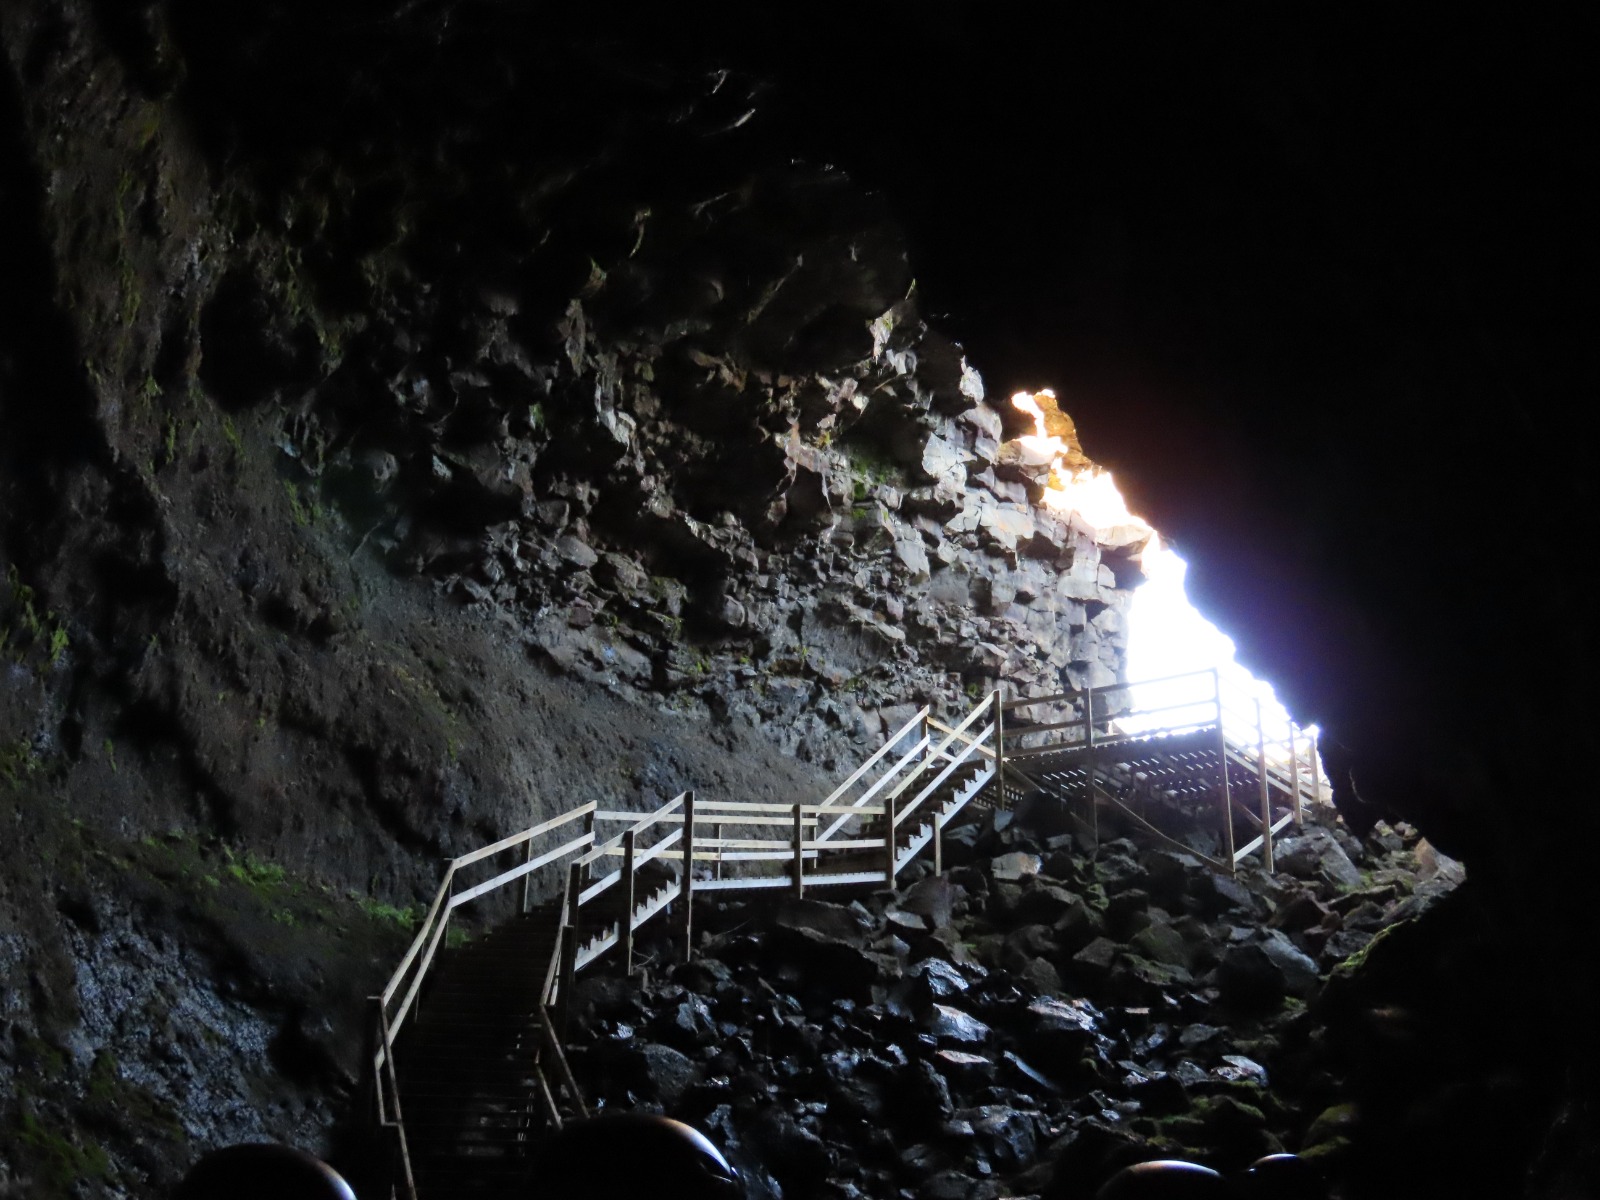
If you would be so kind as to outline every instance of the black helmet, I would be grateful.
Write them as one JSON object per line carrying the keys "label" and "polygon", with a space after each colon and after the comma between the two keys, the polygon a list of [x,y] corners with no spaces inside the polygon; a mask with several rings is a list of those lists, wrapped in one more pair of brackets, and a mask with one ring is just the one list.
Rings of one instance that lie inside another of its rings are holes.
{"label": "black helmet", "polygon": [[1238,1179],[1237,1194],[1246,1200],[1326,1200],[1327,1188],[1316,1168],[1308,1161],[1292,1154],[1280,1153],[1266,1156],[1257,1160]]}
{"label": "black helmet", "polygon": [[744,1189],[738,1175],[715,1145],[704,1134],[682,1122],[652,1114],[624,1113],[571,1122],[550,1138],[536,1157],[533,1178],[539,1200],[705,1200],[743,1200]]}
{"label": "black helmet", "polygon": [[1179,1160],[1156,1160],[1135,1164],[1119,1171],[1108,1180],[1096,1194],[1095,1200],[1223,1200],[1230,1195],[1225,1179],[1218,1172],[1198,1164]]}
{"label": "black helmet", "polygon": [[339,1174],[316,1157],[292,1147],[273,1143],[238,1144],[207,1153],[196,1163],[176,1189],[173,1200],[287,1200],[356,1200],[354,1192]]}

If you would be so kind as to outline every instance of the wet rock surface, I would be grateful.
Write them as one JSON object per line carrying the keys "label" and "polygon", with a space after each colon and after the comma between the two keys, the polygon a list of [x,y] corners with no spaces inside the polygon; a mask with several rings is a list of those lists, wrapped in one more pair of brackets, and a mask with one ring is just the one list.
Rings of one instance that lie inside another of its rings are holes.
{"label": "wet rock surface", "polygon": [[[1342,1190],[1363,1177],[1359,1074],[1372,1069],[1371,1048],[1342,1059],[1343,1014],[1360,1006],[1356,967],[1375,937],[1401,938],[1461,880],[1459,866],[1425,880],[1437,858],[1413,830],[1384,828],[1363,843],[1317,824],[1304,830],[1305,842],[1347,841],[1356,886],[1329,881],[1316,856],[1293,856],[1271,877],[1250,866],[1228,883],[1236,903],[1220,905],[1197,859],[1114,839],[1097,853],[1046,849],[1047,834],[1008,815],[972,824],[980,863],[898,892],[878,891],[845,901],[698,901],[695,957],[684,963],[681,943],[658,930],[635,979],[584,983],[572,1015],[572,1059],[594,1102],[609,1108],[649,1107],[695,1124],[722,1142],[757,1196],[1085,1197],[1132,1161],[1182,1157],[1235,1174],[1269,1153],[1304,1152],[1310,1167]],[[672,1031],[677,1052],[640,1072],[636,1064],[659,1031]],[[913,948],[901,935],[920,911],[936,932]],[[620,987],[629,987],[627,1007],[594,1001]],[[871,969],[820,969],[855,954]],[[1084,944],[1077,931],[1085,920],[1107,931]],[[1360,913],[1359,928],[1344,928],[1341,912]]]}

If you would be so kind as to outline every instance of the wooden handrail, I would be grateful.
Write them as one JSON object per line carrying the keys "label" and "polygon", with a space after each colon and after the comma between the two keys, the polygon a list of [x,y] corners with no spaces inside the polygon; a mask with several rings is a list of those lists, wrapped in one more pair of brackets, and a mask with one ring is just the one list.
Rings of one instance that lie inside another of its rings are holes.
{"label": "wooden handrail", "polygon": [[429,928],[448,898],[454,873],[453,863],[440,886],[432,905],[420,925],[418,931],[400,964],[381,994],[382,1004],[387,1005],[402,982],[405,973],[417,955]]}
{"label": "wooden handrail", "polygon": [[833,804],[852,786],[883,758],[887,756],[903,737],[907,736],[929,715],[930,707],[925,705],[876,752],[864,762],[823,801],[825,805]]}
{"label": "wooden handrail", "polygon": [[[900,809],[899,816],[903,819],[913,814],[940,785],[944,783],[955,770],[972,755],[974,742],[966,742],[966,748],[958,755],[949,758],[948,763],[911,801]],[[996,724],[992,722],[977,736],[979,741],[994,734]],[[960,735],[960,727],[947,738],[945,745]]]}
{"label": "wooden handrail", "polygon": [[[892,780],[929,746],[929,739],[925,733],[916,743],[865,791],[858,797],[856,803],[864,807]],[[830,838],[849,821],[854,814],[847,811],[818,836],[822,839]],[[839,793],[837,789],[821,807],[832,807]],[[893,793],[889,796],[889,805],[879,806],[886,809],[892,805]],[[844,806],[853,809],[857,805]]]}
{"label": "wooden handrail", "polygon": [[[1150,679],[1098,686],[1094,689],[1097,694],[1128,690],[1132,688],[1173,682],[1181,679],[1202,677],[1212,673],[1209,668]],[[1004,702],[1002,707],[1007,711],[1044,703],[1055,703],[1079,698],[1080,692],[1075,691],[1052,694],[1040,697],[1023,697]]]}
{"label": "wooden handrail", "polygon": [[453,860],[452,866],[459,869],[528,840],[543,833],[575,820],[596,809],[596,803],[591,801],[559,816]]}
{"label": "wooden handrail", "polygon": [[584,846],[592,845],[595,836],[587,834],[510,869],[470,889],[452,896],[448,905],[452,909],[528,874],[564,855]]}

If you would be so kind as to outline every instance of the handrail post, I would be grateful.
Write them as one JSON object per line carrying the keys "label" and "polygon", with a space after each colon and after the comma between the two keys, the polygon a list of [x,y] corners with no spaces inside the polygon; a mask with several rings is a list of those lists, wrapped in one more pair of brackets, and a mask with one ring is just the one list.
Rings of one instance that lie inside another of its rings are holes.
{"label": "handrail post", "polygon": [[713,838],[717,845],[716,857],[713,866],[713,877],[718,880],[722,880],[723,874],[722,850],[721,844],[723,829],[723,824],[719,821],[713,824]]}
{"label": "handrail post", "polygon": [[802,805],[798,802],[793,805],[792,841],[793,861],[792,865],[794,894],[797,898],[803,896],[804,890],[803,865],[803,822]]}
{"label": "handrail post", "polygon": [[1294,819],[1297,829],[1303,825],[1302,799],[1300,789],[1300,779],[1296,737],[1296,728],[1292,719],[1288,721],[1289,737],[1289,758],[1290,786]]}
{"label": "handrail post", "polygon": [[1262,706],[1259,697],[1254,700],[1258,739],[1258,770],[1260,806],[1263,830],[1262,839],[1262,858],[1265,871],[1270,875],[1275,871],[1273,845],[1272,816],[1269,790],[1267,758],[1265,744]]}
{"label": "handrail post", "polygon": [[1222,807],[1222,832],[1228,870],[1230,875],[1236,873],[1235,846],[1228,768],[1228,744],[1224,728],[1219,671],[1214,666],[1211,670],[1213,684],[1217,730],[1219,762],[1218,766],[1220,795]]}
{"label": "handrail post", "polygon": [[995,711],[995,756],[997,793],[1000,800],[1000,807],[1006,807],[1006,784],[1004,738],[1004,708],[1001,690],[997,685],[991,695]]}
{"label": "handrail post", "polygon": [[624,910],[621,923],[621,930],[623,946],[624,976],[631,976],[633,968],[635,888],[635,864],[636,830],[631,828],[623,833],[623,900]]}
{"label": "handrail post", "polygon": [[[532,871],[523,876],[521,885],[520,910],[524,915],[531,910],[531,899]],[[534,839],[530,837],[525,844],[524,864],[531,863],[534,857],[533,843]]]}
{"label": "handrail post", "polygon": [[884,829],[885,833],[885,883],[887,888],[892,891],[896,888],[897,826],[896,801],[892,794],[885,797]]}
{"label": "handrail post", "polygon": [[1085,788],[1094,852],[1097,856],[1099,846],[1098,831],[1098,813],[1094,789],[1095,776],[1094,735],[1093,713],[1095,689],[1092,684],[1086,688],[1084,725],[1086,754],[1085,761]]}
{"label": "handrail post", "polygon": [[1319,735],[1314,726],[1310,737],[1309,751],[1312,776],[1313,808],[1319,812],[1323,804],[1322,795],[1322,777],[1318,745],[1319,741]]}
{"label": "handrail post", "polygon": [[582,867],[574,862],[569,869],[567,904],[564,927],[562,932],[563,942],[559,1000],[561,1029],[564,1038],[570,1021],[577,955],[581,944],[579,924],[581,906],[580,897],[582,886]]}
{"label": "handrail post", "polygon": [[692,960],[693,851],[695,836],[694,790],[690,790],[685,793],[683,832],[682,875],[680,886],[685,963]]}
{"label": "handrail post", "polygon": [[[407,1200],[417,1200],[417,1192],[403,1120],[397,1074],[395,1069],[393,1043],[386,1013],[381,997],[373,997],[379,1039],[383,1047],[384,1055],[383,1074],[387,1077],[392,1103],[393,1121]],[[376,1083],[380,1090],[384,1087],[384,1081],[381,1077]]]}
{"label": "handrail post", "polygon": [[[384,1105],[381,1083],[381,1071],[377,1065],[380,1049],[387,1056],[387,1049],[383,1045],[381,1032],[382,1020],[382,995],[373,995],[366,998],[371,1018],[366,1023],[361,1060],[363,1070],[361,1107],[369,1109],[369,1115],[381,1125],[384,1117]],[[373,1064],[373,1069],[370,1084],[366,1079],[365,1064]]]}

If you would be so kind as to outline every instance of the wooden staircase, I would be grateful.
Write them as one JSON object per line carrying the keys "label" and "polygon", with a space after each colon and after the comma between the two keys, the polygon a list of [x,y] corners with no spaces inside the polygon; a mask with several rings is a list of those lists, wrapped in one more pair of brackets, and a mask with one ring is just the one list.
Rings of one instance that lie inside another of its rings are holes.
{"label": "wooden staircase", "polygon": [[400,1099],[418,1191],[421,1196],[501,1196],[526,1191],[530,1146],[547,1125],[547,1111],[539,1099],[552,1091],[546,1072],[550,1052],[541,1013],[548,968],[558,948],[561,920],[559,903],[550,903],[518,916],[464,946],[444,950],[396,1049]]}
{"label": "wooden staircase", "polygon": [[[894,826],[894,847],[892,875],[896,875],[932,844],[932,865],[936,872],[943,869],[941,833],[946,824],[969,804],[996,774],[993,760],[980,759],[963,763],[929,790],[925,799],[906,816],[897,815]],[[822,875],[849,876],[851,880],[883,886],[886,881],[885,850],[867,849],[846,852],[832,859],[818,873]],[[885,839],[889,818],[886,813],[864,819],[860,833],[863,839]]]}
{"label": "wooden staircase", "polygon": [[[943,829],[970,807],[1002,807],[1041,790],[1081,802],[1093,831],[1103,809],[1115,808],[1158,838],[1174,841],[1155,821],[1162,810],[1217,820],[1227,853],[1206,861],[1228,872],[1259,846],[1270,871],[1273,834],[1323,799],[1314,737],[1303,760],[1291,724],[1283,750],[1271,752],[1257,710],[1255,745],[1241,741],[1225,713],[1213,671],[1213,716],[1198,720],[1180,713],[1167,728],[1130,733],[1096,704],[1096,691],[1004,701],[996,689],[948,726],[923,707],[820,803],[705,799],[687,791],[651,812],[607,811],[590,802],[453,860],[407,954],[374,1005],[375,1124],[390,1140],[400,1200],[447,1200],[520,1194],[535,1188],[529,1157],[544,1131],[587,1112],[557,1034],[578,971],[615,949],[623,971],[632,971],[635,930],[670,909],[680,914],[682,952],[692,953],[693,900],[697,892],[895,886],[896,877],[922,853],[941,871]],[[521,885],[520,914],[459,949],[447,937],[455,909],[514,883]],[[535,871],[564,872],[561,898],[529,909]],[[1254,841],[1236,849],[1233,829],[1240,820],[1259,831]],[[472,887],[461,886],[467,870],[496,872]],[[597,837],[597,822],[621,824],[621,833]]]}

